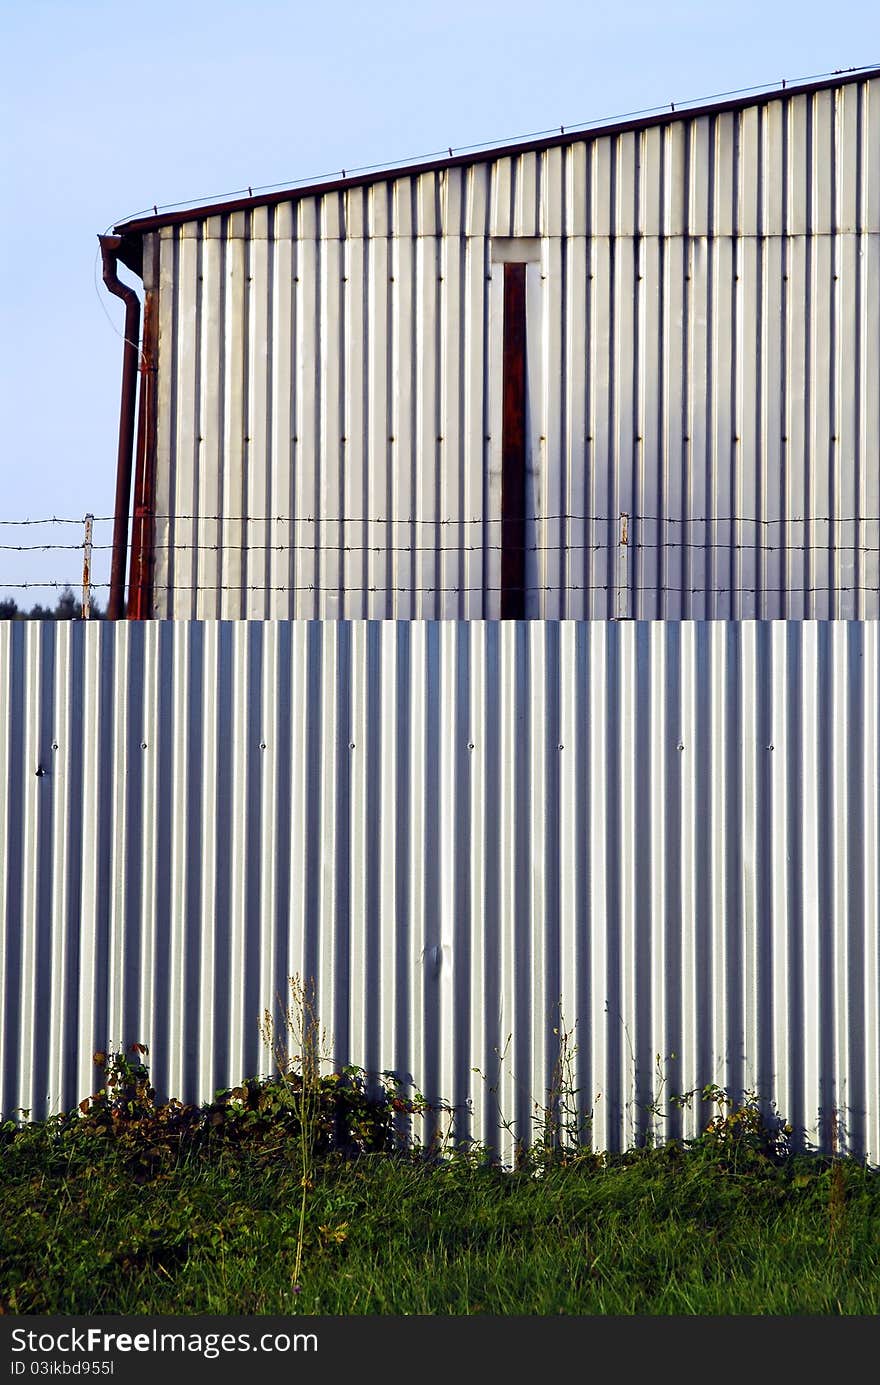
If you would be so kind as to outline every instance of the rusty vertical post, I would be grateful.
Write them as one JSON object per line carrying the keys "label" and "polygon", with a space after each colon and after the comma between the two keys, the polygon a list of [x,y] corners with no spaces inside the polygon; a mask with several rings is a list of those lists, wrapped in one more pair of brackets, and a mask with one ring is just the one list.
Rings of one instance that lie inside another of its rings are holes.
{"label": "rusty vertical post", "polygon": [[90,617],[90,601],[91,569],[93,526],[94,518],[93,514],[87,513],[84,518],[84,527],[82,593],[82,619],[87,621]]}
{"label": "rusty vertical post", "polygon": [[522,619],[525,615],[526,578],[525,563],[526,516],[526,268],[523,263],[504,264],[503,327],[501,529],[501,619]]}

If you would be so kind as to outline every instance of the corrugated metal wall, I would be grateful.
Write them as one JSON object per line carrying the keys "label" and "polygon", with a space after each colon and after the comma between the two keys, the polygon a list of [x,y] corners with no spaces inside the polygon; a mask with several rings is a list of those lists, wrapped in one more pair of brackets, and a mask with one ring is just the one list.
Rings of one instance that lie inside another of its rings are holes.
{"label": "corrugated metal wall", "polygon": [[[880,81],[874,79],[625,133],[586,136],[567,146],[385,181],[245,212],[199,218],[148,236],[148,283],[156,259],[160,306],[156,614],[176,616],[471,618],[499,615],[501,279],[505,255],[527,257],[532,510],[529,614],[554,617],[729,618],[877,617],[880,605]],[[629,513],[629,544],[621,544],[620,511]]]}
{"label": "corrugated metal wall", "polygon": [[880,1155],[880,808],[880,627],[875,623],[277,623],[33,624],[0,622],[0,968],[2,1108],[59,1109],[92,1088],[92,1050],[135,1039],[148,1043],[159,1088],[192,1098],[270,1066],[258,1037],[258,1017],[293,971],[316,979],[321,1017],[341,1059],[411,1073],[427,1093],[473,1109],[471,1133],[493,1140],[500,1108],[523,1134],[549,1082],[561,1027],[574,1028],[577,1087],[595,1114],[595,1143],[612,1147],[644,1131],[660,1063],[667,1095],[704,1081],[759,1089],[816,1139],[838,1108],[855,1147]]}

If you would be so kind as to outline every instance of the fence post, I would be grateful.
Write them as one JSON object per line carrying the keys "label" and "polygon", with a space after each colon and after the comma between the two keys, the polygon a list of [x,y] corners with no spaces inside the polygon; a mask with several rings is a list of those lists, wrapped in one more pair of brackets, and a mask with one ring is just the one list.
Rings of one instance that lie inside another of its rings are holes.
{"label": "fence post", "polygon": [[87,621],[90,617],[90,594],[91,578],[90,573],[91,565],[93,525],[94,517],[92,513],[87,513],[84,518],[84,537],[83,550],[84,554],[83,563],[82,588],[82,619]]}
{"label": "fence post", "polygon": [[625,619],[629,617],[629,570],[628,551],[629,547],[628,532],[629,512],[620,512],[620,532],[618,548],[617,619]]}

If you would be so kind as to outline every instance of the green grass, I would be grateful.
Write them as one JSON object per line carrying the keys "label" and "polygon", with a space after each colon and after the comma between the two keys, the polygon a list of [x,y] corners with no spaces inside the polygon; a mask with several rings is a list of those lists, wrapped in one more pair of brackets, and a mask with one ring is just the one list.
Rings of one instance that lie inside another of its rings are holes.
{"label": "green grass", "polygon": [[847,1160],[788,1157],[775,1161],[745,1149],[740,1158],[703,1144],[689,1151],[670,1146],[600,1160],[592,1155],[512,1173],[460,1155],[439,1163],[392,1153],[318,1157],[308,1189],[300,1287],[293,1284],[303,1184],[297,1142],[289,1139],[228,1142],[159,1154],[148,1168],[114,1135],[96,1130],[65,1139],[49,1124],[24,1128],[0,1148],[0,1298],[5,1311],[22,1314],[760,1314],[876,1314],[880,1309],[880,1172]]}
{"label": "green grass", "polygon": [[73,1112],[38,1123],[0,1123],[0,1311],[22,1314],[493,1314],[877,1314],[880,1309],[880,1172],[850,1159],[791,1155],[789,1129],[750,1098],[739,1104],[715,1086],[700,1095],[715,1111],[699,1139],[604,1156],[586,1151],[552,1112],[571,1109],[572,1092],[538,1124],[539,1138],[509,1171],[476,1150],[429,1155],[406,1142],[413,1116],[431,1112],[418,1092],[410,1099],[391,1075],[375,1085],[357,1067],[322,1076],[310,1028],[300,1034],[299,1068],[280,1052],[278,1076],[247,1081],[200,1108],[157,1100],[138,1044],[126,1054],[95,1055],[105,1083]]}

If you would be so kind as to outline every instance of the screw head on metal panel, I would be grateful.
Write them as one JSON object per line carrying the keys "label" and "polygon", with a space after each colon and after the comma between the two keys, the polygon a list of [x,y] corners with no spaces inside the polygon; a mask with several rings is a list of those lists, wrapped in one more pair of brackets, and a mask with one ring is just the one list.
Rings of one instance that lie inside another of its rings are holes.
{"label": "screw head on metal panel", "polygon": [[684,748],[684,744],[680,741],[677,745],[677,751],[681,752]]}
{"label": "screw head on metal panel", "polygon": [[559,743],[557,746],[557,750],[561,752],[565,748],[563,743]]}
{"label": "screw head on metal panel", "polygon": [[469,751],[473,751],[475,747],[473,742],[469,742],[467,747]]}
{"label": "screw head on metal panel", "polygon": [[141,749],[143,750],[147,749],[147,744],[149,744],[145,741],[141,741]]}
{"label": "screw head on metal panel", "polygon": [[356,742],[352,741],[349,744],[349,749],[352,750],[355,748],[355,743]]}
{"label": "screw head on metal panel", "polygon": [[46,773],[45,769],[40,765],[38,765],[35,771],[35,777],[43,777]]}
{"label": "screw head on metal panel", "polygon": [[774,746],[773,744],[769,744],[767,748],[769,752],[770,751],[774,751]]}
{"label": "screw head on metal panel", "polygon": [[266,742],[262,741],[260,743],[260,749],[264,751],[267,747]]}
{"label": "screw head on metal panel", "polygon": [[57,742],[53,742],[52,745],[52,750],[56,752],[59,748],[59,746]]}

